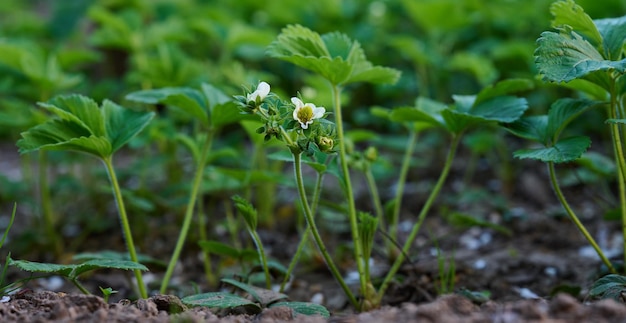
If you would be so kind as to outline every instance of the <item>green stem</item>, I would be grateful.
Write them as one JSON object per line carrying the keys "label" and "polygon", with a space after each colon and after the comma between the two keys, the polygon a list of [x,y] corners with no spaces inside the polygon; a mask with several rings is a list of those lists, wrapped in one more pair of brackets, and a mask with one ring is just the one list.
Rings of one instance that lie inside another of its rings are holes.
{"label": "green stem", "polygon": [[203,146],[195,172],[189,199],[180,233],[176,245],[164,276],[160,290],[160,294],[165,294],[176,264],[178,261],[188,233],[192,220],[197,197],[198,197],[207,159],[212,143],[212,131],[209,130]]}
{"label": "green stem", "polygon": [[[198,214],[198,229],[199,239],[202,241],[206,241],[208,238],[206,227],[206,215],[205,210],[204,203],[201,199],[197,202]],[[203,250],[203,263],[205,274],[208,284],[212,286],[216,285],[217,280],[215,276],[211,267],[210,256],[210,252],[206,250]]]}
{"label": "green stem", "polygon": [[[615,158],[618,165],[618,180],[620,192],[620,202],[622,217],[622,232],[624,240],[624,245],[626,248],[626,199],[624,190],[625,190],[624,186],[626,185],[626,161],[624,154],[622,140],[622,136],[620,132],[620,126],[616,123],[612,123],[610,128],[613,144]],[[621,105],[617,100],[615,85],[615,79],[611,79],[609,114],[611,119],[624,118],[623,113],[621,110]],[[623,255],[626,264],[626,250]],[[618,107],[620,111],[618,115]]]}
{"label": "green stem", "polygon": [[[284,290],[300,258],[305,246],[308,241],[308,237],[310,233],[310,228],[307,224],[299,243],[296,252],[293,257],[289,265],[283,281],[281,284],[279,292],[284,292]],[[316,182],[313,199],[313,203],[311,206],[311,212],[314,217],[316,210],[321,192],[321,185],[323,181],[324,173],[322,172],[318,172]]]}
{"label": "green stem", "polygon": [[70,279],[70,280],[83,294],[87,295],[91,295],[91,293],[76,279]]}
{"label": "green stem", "polygon": [[262,266],[264,271],[266,284],[266,288],[270,291],[272,287],[271,284],[271,278],[268,267],[267,260],[264,250],[262,242],[257,232],[251,228],[249,228],[249,232],[257,248]]}
{"label": "green stem", "polygon": [[370,192],[373,204],[375,209],[376,215],[379,220],[381,224],[380,225],[384,227],[385,222],[383,209],[380,197],[372,171],[370,165],[367,165],[365,171],[366,180],[369,187]]}
{"label": "green stem", "polygon": [[[621,206],[626,205],[626,183],[623,181],[619,181],[619,196]],[[622,207],[621,208],[622,230],[623,237],[626,237],[626,208]],[[622,172],[620,168],[617,169],[618,174],[618,178],[621,178],[622,174],[620,173]],[[623,250],[626,250],[626,240],[624,241],[623,242]],[[626,265],[626,252],[624,252],[624,262]]]}
{"label": "green stem", "polygon": [[39,153],[38,167],[39,185],[39,191],[43,220],[48,241],[52,247],[53,252],[57,256],[61,255],[63,247],[55,229],[55,217],[53,213],[50,190],[50,186],[48,180],[48,152],[44,150],[40,150]]}
{"label": "green stem", "polygon": [[569,205],[562,192],[556,178],[555,170],[553,162],[548,162],[549,173],[552,186],[560,202],[571,220],[577,227],[594,249],[603,262],[607,267],[611,273],[616,273],[616,271],[609,260],[606,257],[603,252],[578,218],[574,212]]}
{"label": "green stem", "polygon": [[359,275],[361,293],[367,293],[367,282],[365,274],[364,262],[369,260],[363,258],[362,245],[360,239],[358,227],[358,222],[354,196],[352,188],[348,164],[343,126],[341,103],[340,97],[341,95],[341,89],[337,84],[332,84],[332,90],[334,105],[334,111],[337,134],[339,145],[339,150],[341,170],[344,178],[346,195],[348,206],[348,212],[354,250],[355,258]]}
{"label": "green stem", "polygon": [[404,261],[405,257],[413,243],[422,224],[433,203],[441,190],[450,170],[459,143],[461,138],[461,134],[458,134],[453,137],[444,166],[438,180],[432,190],[431,193],[422,208],[417,220],[412,229],[402,249],[402,252],[399,254],[380,287],[378,293],[378,302],[379,304],[391,280],[395,275]]}
{"label": "green stem", "polygon": [[400,212],[404,191],[405,184],[413,153],[414,147],[416,143],[418,135],[418,132],[411,130],[409,141],[408,141],[400,172],[398,179],[395,202],[394,204],[391,222],[389,226],[389,235],[393,241],[397,241],[397,229],[399,221]]}
{"label": "green stem", "polygon": [[331,272],[343,290],[348,299],[355,308],[358,308],[359,304],[357,300],[345,282],[339,271],[335,265],[325,246],[317,228],[307,198],[302,176],[301,163],[301,153],[293,153],[294,163],[294,173],[302,206],[307,224],[310,229],[318,248]]}
{"label": "green stem", "polygon": [[[138,262],[138,259],[132,235],[130,226],[123,199],[121,190],[113,167],[112,156],[110,156],[102,159],[106,167],[112,186],[117,206],[125,240],[131,261]],[[139,291],[140,297],[144,299],[148,297],[145,285],[144,285],[141,271],[137,269],[134,272],[136,278]]]}

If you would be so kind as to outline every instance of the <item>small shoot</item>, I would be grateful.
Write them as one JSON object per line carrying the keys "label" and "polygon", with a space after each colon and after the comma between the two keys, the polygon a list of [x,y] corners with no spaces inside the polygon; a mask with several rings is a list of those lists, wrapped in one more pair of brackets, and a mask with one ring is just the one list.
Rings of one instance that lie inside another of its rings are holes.
{"label": "small shoot", "polygon": [[109,299],[112,294],[118,293],[118,291],[117,290],[113,290],[111,287],[105,288],[103,288],[99,286],[99,288],[103,295],[104,302],[107,303],[108,303]]}

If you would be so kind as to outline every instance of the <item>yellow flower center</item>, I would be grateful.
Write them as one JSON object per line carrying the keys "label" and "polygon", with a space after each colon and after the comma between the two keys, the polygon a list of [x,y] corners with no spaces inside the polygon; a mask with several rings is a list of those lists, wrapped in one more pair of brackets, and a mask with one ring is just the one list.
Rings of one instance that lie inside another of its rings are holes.
{"label": "yellow flower center", "polygon": [[298,120],[302,123],[306,123],[311,120],[313,119],[313,110],[310,106],[306,105],[304,106],[298,110],[297,114]]}

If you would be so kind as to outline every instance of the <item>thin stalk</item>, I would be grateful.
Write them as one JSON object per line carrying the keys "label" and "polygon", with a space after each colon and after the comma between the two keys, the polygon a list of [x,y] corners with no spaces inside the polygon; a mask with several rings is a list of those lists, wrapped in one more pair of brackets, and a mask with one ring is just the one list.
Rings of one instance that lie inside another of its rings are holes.
{"label": "thin stalk", "polygon": [[[279,292],[284,292],[286,285],[290,279],[291,275],[295,268],[303,251],[305,246],[308,241],[308,237],[310,233],[310,228],[307,224],[299,243],[296,252],[293,257],[289,265],[283,281],[281,284]],[[324,176],[324,172],[318,172],[314,191],[313,202],[311,206],[311,212],[314,217],[316,210],[321,192],[321,186]]]}
{"label": "thin stalk", "polygon": [[402,252],[399,254],[380,287],[378,292],[379,302],[382,298],[391,280],[395,275],[404,261],[405,257],[414,241],[424,220],[432,205],[442,188],[449,173],[459,143],[461,138],[461,134],[458,134],[453,137],[444,166],[438,180],[432,190],[431,193],[422,208],[417,220],[412,229],[402,249]]}
{"label": "thin stalk", "polygon": [[[112,186],[123,231],[125,240],[131,261],[138,262],[138,259],[132,235],[130,226],[123,199],[121,190],[113,167],[112,156],[110,156],[102,159],[106,167]],[[137,282],[137,286],[139,290],[140,297],[144,299],[148,297],[145,285],[144,284],[141,271],[137,269],[134,272]]]}
{"label": "thin stalk", "polygon": [[91,293],[76,279],[70,279],[70,280],[83,294],[87,295],[91,295]]}
{"label": "thin stalk", "polygon": [[373,174],[369,165],[367,165],[365,171],[366,180],[369,187],[370,192],[377,218],[381,221],[381,226],[385,227],[384,226],[385,221],[383,209],[378,190]]}
{"label": "thin stalk", "polygon": [[415,145],[418,137],[418,132],[411,130],[409,140],[406,148],[405,153],[399,175],[397,184],[396,195],[391,221],[388,228],[390,237],[393,241],[397,241],[397,231],[399,220],[400,211],[402,202],[406,180]]}
{"label": "thin stalk", "polygon": [[364,273],[365,273],[364,262],[368,260],[363,257],[362,245],[360,239],[358,227],[358,223],[354,195],[352,189],[347,157],[344,132],[340,97],[341,93],[341,89],[338,85],[332,84],[332,90],[334,105],[334,111],[337,135],[339,143],[339,147],[340,163],[345,183],[345,188],[348,207],[348,213],[354,248],[355,259],[357,264],[357,269],[359,276],[361,292],[366,294],[367,290],[367,282]]}
{"label": "thin stalk", "polygon": [[601,249],[586,229],[584,225],[580,221],[574,212],[569,205],[562,192],[556,178],[555,170],[553,162],[548,162],[549,173],[552,186],[560,202],[566,211],[566,212],[572,221],[594,249],[603,262],[607,267],[611,273],[616,273],[615,269],[611,263],[606,257]]}
{"label": "thin stalk", "polygon": [[212,131],[208,131],[207,136],[203,145],[197,166],[195,172],[189,199],[180,233],[176,245],[164,276],[160,290],[160,294],[165,294],[175,266],[178,261],[192,221],[194,210],[199,193],[205,166],[207,161],[208,153],[210,151],[212,143]]}
{"label": "thin stalk", "polygon": [[326,248],[315,223],[311,209],[308,202],[302,176],[301,163],[301,153],[293,153],[294,163],[294,175],[296,179],[299,194],[306,221],[310,229],[318,248],[331,272],[343,290],[346,296],[355,308],[359,308],[359,303],[347,285],[333,261]]}
{"label": "thin stalk", "polygon": [[41,205],[41,210],[44,224],[48,241],[51,245],[54,253],[58,257],[61,253],[63,248],[61,244],[61,241],[57,235],[55,227],[55,217],[53,213],[50,190],[50,186],[48,180],[48,152],[44,150],[40,150],[39,153],[38,167],[39,185],[39,193]]}
{"label": "thin stalk", "polygon": [[[626,183],[623,181],[619,181],[619,194],[620,204],[622,205],[626,205]],[[622,231],[623,237],[626,237],[626,208],[622,207],[621,210],[622,227]],[[617,170],[619,179],[622,176],[620,167]],[[623,246],[624,250],[626,250],[626,246],[626,240],[623,241]],[[624,262],[626,265],[626,251],[625,251],[624,254]]]}
{"label": "thin stalk", "polygon": [[[198,213],[198,229],[199,239],[202,241],[206,241],[208,238],[206,227],[206,217],[204,203],[201,198],[197,203]],[[203,264],[206,278],[208,283],[212,286],[216,285],[217,280],[215,276],[211,267],[210,256],[210,252],[206,250],[203,250]]]}
{"label": "thin stalk", "polygon": [[267,260],[264,250],[262,242],[257,232],[251,228],[249,228],[249,232],[257,248],[258,253],[260,258],[261,264],[263,267],[265,278],[266,284],[266,288],[270,291],[272,287],[271,284],[271,278],[268,267]]}

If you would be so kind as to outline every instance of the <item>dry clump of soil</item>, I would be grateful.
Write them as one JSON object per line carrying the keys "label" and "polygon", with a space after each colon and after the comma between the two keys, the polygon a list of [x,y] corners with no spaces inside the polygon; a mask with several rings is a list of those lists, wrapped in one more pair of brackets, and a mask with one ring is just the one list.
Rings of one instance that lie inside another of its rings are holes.
{"label": "dry clump of soil", "polygon": [[165,322],[355,322],[504,322],[626,322],[626,306],[613,300],[605,300],[584,304],[566,294],[559,294],[551,300],[537,299],[498,303],[491,301],[479,306],[462,296],[456,295],[445,295],[432,302],[420,304],[405,303],[397,307],[386,307],[366,313],[333,315],[328,319],[318,316],[295,315],[289,308],[281,307],[266,309],[257,315],[239,314],[217,314],[204,307],[186,308],[177,297],[169,295],[160,295],[132,302],[125,300],[112,304],[106,304],[101,297],[90,295],[57,293],[46,291],[35,292],[30,291],[12,295],[9,301],[0,304],[0,321],[7,322]]}

